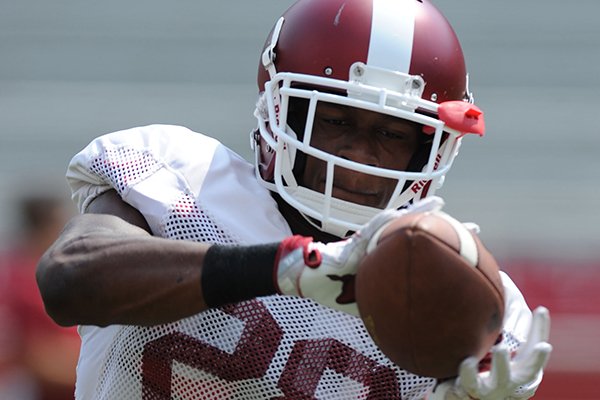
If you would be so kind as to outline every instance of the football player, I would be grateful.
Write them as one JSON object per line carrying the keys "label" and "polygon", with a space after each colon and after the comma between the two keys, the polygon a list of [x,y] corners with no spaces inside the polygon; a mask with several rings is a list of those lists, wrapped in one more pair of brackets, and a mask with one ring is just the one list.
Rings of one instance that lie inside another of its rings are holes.
{"label": "football player", "polygon": [[375,345],[359,319],[351,282],[370,239],[391,221],[407,213],[441,209],[442,199],[432,196],[441,185],[465,134],[484,134],[483,113],[473,103],[460,44],[447,19],[427,0],[298,0],[274,25],[261,52],[258,76],[257,128],[250,134],[256,158],[253,166],[212,138],[178,126],[153,125],[111,133],[96,139],[72,159],[66,174],[80,212],[39,262],[37,279],[49,314],[61,325],[78,325],[82,341],[76,393],[77,399],[267,399],[419,399],[429,397],[452,399],[503,399],[532,397],[552,347],[547,343],[549,314],[543,307],[532,313],[514,283],[503,273],[507,311],[501,338],[491,351],[491,369],[483,372],[481,360],[465,359],[455,378],[444,382],[412,374],[394,365]]}

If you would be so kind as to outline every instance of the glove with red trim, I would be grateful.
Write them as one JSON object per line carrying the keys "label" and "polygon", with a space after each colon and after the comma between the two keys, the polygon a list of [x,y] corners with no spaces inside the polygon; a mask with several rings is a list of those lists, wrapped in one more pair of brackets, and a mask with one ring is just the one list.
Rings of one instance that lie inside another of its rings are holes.
{"label": "glove with red trim", "polygon": [[483,372],[478,372],[478,360],[471,358],[465,359],[459,369],[459,375],[456,380],[444,382],[438,386],[428,399],[433,400],[468,400],[472,399],[485,400],[519,400],[532,398],[541,381],[543,371],[553,347],[548,343],[550,324],[549,311],[544,307],[539,307],[534,310],[532,322],[526,342],[520,346],[511,361],[508,350],[505,346],[499,346],[492,351],[491,371]]}
{"label": "glove with red trim", "polygon": [[443,200],[438,197],[431,197],[420,201],[403,210],[388,210],[380,213],[353,235],[344,240],[326,244],[313,241],[311,237],[293,236],[289,237],[280,244],[275,261],[276,284],[280,294],[297,296],[311,299],[325,306],[357,316],[359,315],[354,293],[354,281],[358,265],[366,253],[367,247],[372,238],[376,238],[383,229],[391,222],[397,218],[410,213],[440,210],[444,204]]}

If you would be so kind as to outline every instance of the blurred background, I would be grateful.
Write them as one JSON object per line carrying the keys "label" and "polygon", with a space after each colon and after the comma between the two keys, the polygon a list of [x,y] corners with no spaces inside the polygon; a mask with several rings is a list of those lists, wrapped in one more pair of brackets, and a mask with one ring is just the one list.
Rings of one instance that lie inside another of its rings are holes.
{"label": "blurred background", "polygon": [[[482,229],[481,236],[523,291],[531,306],[546,305],[552,311],[552,340],[556,348],[537,399],[599,399],[600,391],[594,384],[600,376],[600,351],[594,342],[600,335],[600,213],[596,210],[600,202],[600,134],[596,118],[600,85],[600,3],[596,0],[561,1],[557,0],[503,1],[433,0],[453,24],[462,43],[477,104],[486,112],[487,135],[483,138],[467,137],[444,188],[438,193],[446,199],[448,211],[461,220],[478,222]],[[214,136],[250,160],[248,133],[255,125],[252,113],[256,96],[255,80],[260,48],[275,19],[291,4],[292,0],[145,1],[0,0],[0,246],[5,264],[22,263],[26,288],[35,297],[33,270],[41,248],[57,233],[55,226],[73,212],[63,174],[71,157],[97,135],[130,127],[155,123],[178,124]],[[14,347],[15,336],[0,335],[0,398],[3,398],[2,382],[59,382],[70,377],[44,377],[44,373],[32,369],[31,353],[18,372],[7,373],[18,357],[5,349]],[[53,216],[56,202],[65,207],[58,216],[31,223],[31,207]],[[0,306],[0,332],[14,324]],[[8,292],[0,267],[0,304]]]}

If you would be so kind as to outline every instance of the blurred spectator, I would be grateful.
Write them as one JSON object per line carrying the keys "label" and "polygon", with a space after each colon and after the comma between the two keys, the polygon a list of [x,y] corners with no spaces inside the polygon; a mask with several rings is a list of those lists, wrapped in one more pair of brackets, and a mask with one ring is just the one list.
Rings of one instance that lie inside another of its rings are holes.
{"label": "blurred spectator", "polygon": [[77,362],[80,341],[75,328],[66,329],[58,326],[46,315],[35,279],[35,270],[37,262],[43,252],[58,235],[70,214],[68,203],[61,196],[43,195],[32,195],[21,198],[17,204],[19,232],[15,232],[10,244],[0,253],[0,400],[62,400],[74,398],[75,367]]}

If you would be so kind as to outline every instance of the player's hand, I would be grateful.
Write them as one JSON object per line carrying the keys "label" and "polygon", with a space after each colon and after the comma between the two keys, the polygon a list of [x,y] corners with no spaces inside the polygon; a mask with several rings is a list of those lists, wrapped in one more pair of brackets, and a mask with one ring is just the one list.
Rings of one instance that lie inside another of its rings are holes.
{"label": "player's hand", "polygon": [[420,201],[403,210],[388,210],[380,213],[353,235],[345,240],[326,244],[313,241],[311,237],[292,236],[284,240],[279,247],[275,263],[277,284],[280,294],[293,295],[312,299],[321,304],[353,315],[358,316],[358,310],[355,300],[354,281],[358,265],[367,252],[367,247],[371,241],[376,241],[379,235],[388,224],[397,218],[410,213],[440,210],[444,204],[442,199],[438,197],[431,197]]}
{"label": "player's hand", "polygon": [[521,345],[511,361],[507,347],[499,346],[493,350],[491,368],[489,372],[478,372],[478,360],[468,357],[460,366],[458,379],[446,382],[439,385],[429,398],[429,400],[465,400],[469,399],[492,400],[528,399],[533,396],[541,380],[543,371],[553,347],[548,343],[550,324],[549,311],[544,307],[538,307],[533,313],[532,322],[526,342]]}

